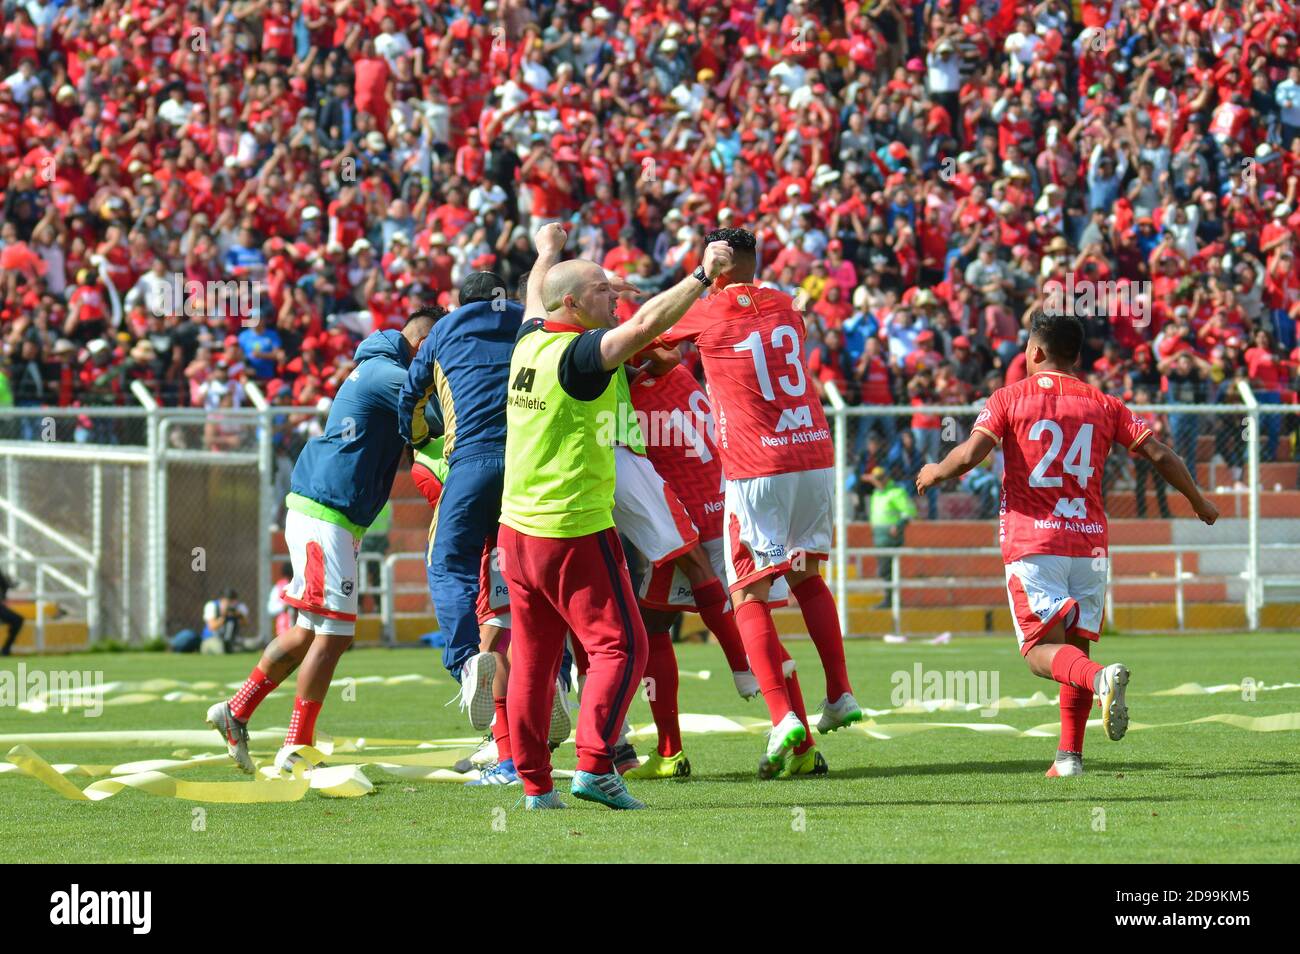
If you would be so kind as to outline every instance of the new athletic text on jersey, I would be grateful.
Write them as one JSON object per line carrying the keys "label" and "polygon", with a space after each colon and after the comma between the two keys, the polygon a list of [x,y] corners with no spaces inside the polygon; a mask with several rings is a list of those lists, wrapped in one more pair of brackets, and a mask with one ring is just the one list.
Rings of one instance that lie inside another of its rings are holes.
{"label": "new athletic text on jersey", "polygon": [[723,469],[728,479],[761,477],[832,467],[834,462],[830,428],[804,363],[805,330],[803,318],[793,307],[791,297],[777,290],[746,284],[732,284],[695,303],[684,317],[661,337],[669,344],[691,339],[698,347],[717,415],[717,434]]}
{"label": "new athletic text on jersey", "polygon": [[973,425],[1001,443],[1004,456],[1003,492],[998,531],[1006,564],[1028,555],[1095,556],[1107,553],[1108,531],[1102,499],[1102,479],[1106,457],[1116,442],[1133,452],[1152,435],[1147,425],[1118,400],[1067,374],[1048,370],[994,391]]}
{"label": "new athletic text on jersey", "polygon": [[660,377],[643,371],[631,383],[631,402],[637,414],[648,457],[658,473],[686,508],[702,540],[718,539],[722,534],[723,495],[723,475],[713,432],[715,428],[711,405],[702,387],[687,369],[679,365]]}

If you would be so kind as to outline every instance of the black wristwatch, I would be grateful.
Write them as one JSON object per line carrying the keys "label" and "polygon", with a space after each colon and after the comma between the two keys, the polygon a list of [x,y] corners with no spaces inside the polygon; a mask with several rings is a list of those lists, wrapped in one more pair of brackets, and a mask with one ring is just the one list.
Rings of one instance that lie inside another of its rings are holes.
{"label": "black wristwatch", "polygon": [[693,277],[706,287],[711,286],[714,280],[707,275],[703,265],[699,265],[692,274]]}

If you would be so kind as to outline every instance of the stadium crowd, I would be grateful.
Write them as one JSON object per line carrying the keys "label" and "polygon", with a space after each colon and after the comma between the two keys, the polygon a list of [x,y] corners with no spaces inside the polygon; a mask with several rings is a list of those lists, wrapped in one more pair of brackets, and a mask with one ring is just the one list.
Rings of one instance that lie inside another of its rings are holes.
{"label": "stadium crowd", "polygon": [[[1294,235],[1300,222],[1300,8],[1280,0],[1042,0],[881,0],[840,2],[671,0],[416,0],[5,1],[0,37],[0,182],[3,186],[0,403],[23,406],[127,404],[138,380],[167,405],[237,407],[250,380],[279,405],[328,406],[361,336],[400,324],[421,303],[452,304],[462,278],[489,269],[514,288],[533,263],[531,235],[549,221],[569,224],[571,249],[653,294],[699,264],[705,232],[721,224],[756,232],[763,280],[807,299],[810,373],[856,405],[968,403],[1024,375],[1024,329],[1059,281],[1088,329],[1082,371],[1096,385],[1133,403],[1233,401],[1241,378],[1269,405],[1295,402],[1300,279]],[[864,474],[881,463],[903,477],[950,443],[937,417],[920,413],[856,432]],[[1266,417],[1267,460],[1279,456],[1283,416]],[[320,424],[311,415],[291,420],[285,440],[304,441]],[[1184,453],[1201,421],[1168,422]],[[209,446],[236,446],[241,431],[211,427]],[[78,439],[113,439],[84,419]]]}

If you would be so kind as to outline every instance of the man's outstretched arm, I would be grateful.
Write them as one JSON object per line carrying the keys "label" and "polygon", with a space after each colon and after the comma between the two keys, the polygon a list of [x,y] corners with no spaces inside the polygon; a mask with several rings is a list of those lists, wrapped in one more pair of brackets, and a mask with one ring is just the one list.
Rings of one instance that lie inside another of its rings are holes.
{"label": "man's outstretched arm", "polygon": [[1191,505],[1198,518],[1208,525],[1213,525],[1219,516],[1218,508],[1203,496],[1184,462],[1175,451],[1153,437],[1142,443],[1134,453],[1148,460],[1160,474],[1163,479],[1183,495]]}
{"label": "man's outstretched arm", "polygon": [[917,492],[923,493],[936,484],[961,476],[980,464],[996,446],[996,442],[992,436],[982,430],[975,430],[965,442],[955,448],[940,462],[926,464],[919,472],[916,481]]}
{"label": "man's outstretched arm", "polygon": [[[600,352],[603,366],[607,371],[617,368],[647,346],[684,316],[706,288],[694,276],[688,275],[675,285],[660,293],[648,301],[629,319],[603,336],[600,343]],[[707,246],[703,255],[702,266],[708,278],[712,279],[729,270],[733,259],[733,251],[726,242],[716,241]]]}

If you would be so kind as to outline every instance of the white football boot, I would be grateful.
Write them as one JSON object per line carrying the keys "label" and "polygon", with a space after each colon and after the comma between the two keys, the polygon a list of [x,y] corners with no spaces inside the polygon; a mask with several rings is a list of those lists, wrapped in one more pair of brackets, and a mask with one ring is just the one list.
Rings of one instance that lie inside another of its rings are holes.
{"label": "white football boot", "polygon": [[472,657],[464,664],[461,673],[460,707],[462,711],[468,710],[471,724],[476,731],[484,731],[489,727],[495,713],[495,708],[492,687],[496,669],[496,660],[494,654],[481,652]]}
{"label": "white football boot", "polygon": [[548,733],[548,743],[552,751],[567,740],[572,730],[572,719],[570,710],[569,699],[562,680],[557,678]]}
{"label": "white football boot", "polygon": [[1125,692],[1130,676],[1129,670],[1122,664],[1116,663],[1104,668],[1094,680],[1094,690],[1102,710],[1102,723],[1108,737],[1113,741],[1120,741],[1127,732],[1129,718],[1125,698]]}
{"label": "white football boot", "polygon": [[1080,776],[1084,774],[1082,757],[1080,753],[1067,752],[1058,750],[1054,762],[1045,773],[1046,777],[1067,777]]}
{"label": "white football boot", "polygon": [[736,690],[742,699],[750,700],[760,695],[761,691],[757,679],[749,669],[742,672],[732,672],[733,680]]}
{"label": "white football boot", "polygon": [[246,724],[232,716],[228,702],[223,701],[210,707],[206,716],[206,722],[221,734],[229,755],[242,772],[254,774],[255,767],[248,750],[249,737]]}
{"label": "white football boot", "polygon": [[768,736],[767,746],[758,770],[759,778],[770,779],[776,777],[784,768],[793,749],[807,739],[807,730],[794,711],[789,711],[771,730]]}
{"label": "white football boot", "polygon": [[845,692],[840,698],[833,703],[828,700],[823,700],[820,716],[817,727],[820,734],[832,732],[856,722],[861,721],[863,714],[860,707],[852,695]]}

